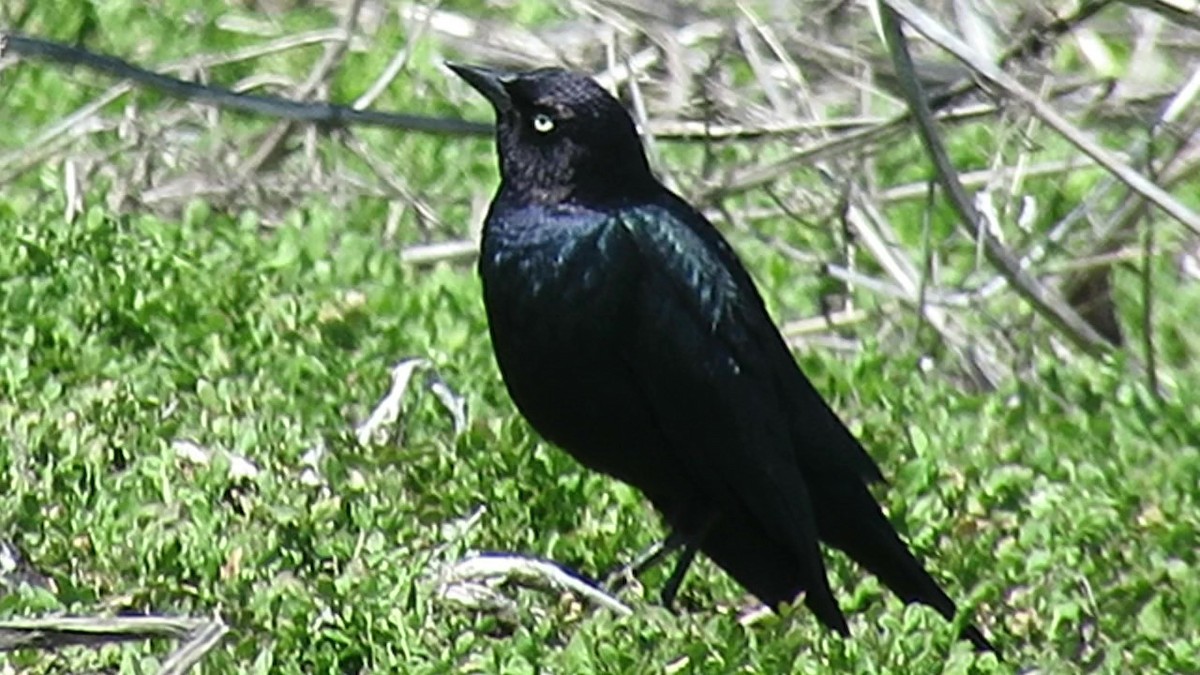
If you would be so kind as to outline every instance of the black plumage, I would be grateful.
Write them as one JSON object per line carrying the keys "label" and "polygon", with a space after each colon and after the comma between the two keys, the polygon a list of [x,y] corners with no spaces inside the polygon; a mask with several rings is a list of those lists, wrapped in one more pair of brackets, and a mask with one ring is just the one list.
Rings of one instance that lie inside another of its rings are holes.
{"label": "black plumage", "polygon": [[[501,182],[486,219],[479,265],[490,332],[501,373],[515,404],[537,431],[587,466],[637,486],[662,514],[688,559],[699,548],[767,605],[794,600],[799,594],[823,624],[845,635],[849,629],[827,581],[820,541],[840,549],[877,576],[906,602],[922,602],[952,619],[956,607],[899,538],[867,487],[883,478],[877,466],[799,370],[750,277],[722,236],[700,213],[661,184],[651,172],[633,122],[621,104],[588,77],[557,69],[509,72],[452,64],[451,68],[495,106]],[[981,649],[993,648],[973,625],[963,635]]]}

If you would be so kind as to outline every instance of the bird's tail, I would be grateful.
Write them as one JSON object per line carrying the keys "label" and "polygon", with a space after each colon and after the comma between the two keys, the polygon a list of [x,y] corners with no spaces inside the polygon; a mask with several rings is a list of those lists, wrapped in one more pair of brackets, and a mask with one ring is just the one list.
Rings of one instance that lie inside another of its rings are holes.
{"label": "bird's tail", "polygon": [[[875,575],[906,603],[918,602],[932,607],[947,619],[952,621],[956,613],[956,606],[910,551],[898,535],[865,485],[856,481],[851,485],[838,480],[836,487],[829,487],[829,483],[812,485],[812,494],[820,535],[823,541],[843,551],[852,559]],[[971,642],[978,650],[999,653],[977,627],[969,625],[961,632],[961,637]]]}

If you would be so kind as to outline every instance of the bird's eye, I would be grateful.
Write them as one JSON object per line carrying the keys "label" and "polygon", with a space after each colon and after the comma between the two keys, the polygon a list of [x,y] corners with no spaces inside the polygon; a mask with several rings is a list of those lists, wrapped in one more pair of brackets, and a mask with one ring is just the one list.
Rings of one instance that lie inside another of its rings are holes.
{"label": "bird's eye", "polygon": [[533,129],[542,134],[548,133],[554,129],[555,125],[554,120],[548,115],[544,113],[537,113],[532,120]]}

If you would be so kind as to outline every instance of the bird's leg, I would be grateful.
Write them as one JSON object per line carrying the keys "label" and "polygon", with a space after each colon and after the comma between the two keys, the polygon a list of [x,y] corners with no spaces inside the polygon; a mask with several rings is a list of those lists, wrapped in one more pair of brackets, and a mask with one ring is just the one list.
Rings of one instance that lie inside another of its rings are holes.
{"label": "bird's leg", "polygon": [[631,579],[639,576],[646,571],[656,566],[666,557],[686,543],[687,537],[674,529],[665,540],[656,542],[636,557],[633,561],[616,569],[605,578],[604,587],[611,592],[621,589]]}
{"label": "bird's leg", "polygon": [[[711,511],[703,514],[702,518],[698,521],[699,527],[684,535],[678,535],[676,547],[682,546],[683,550],[678,559],[675,567],[665,584],[661,592],[661,601],[665,608],[674,612],[673,605],[684,578],[698,551],[698,546],[705,538],[715,522],[717,515]],[[677,531],[672,533],[672,537],[677,537]]]}
{"label": "bird's leg", "polygon": [[674,602],[686,573],[694,559],[698,549],[694,543],[689,542],[684,545],[684,549],[676,563],[675,567],[665,584],[661,592],[661,601],[664,607],[671,611],[674,610]]}
{"label": "bird's leg", "polygon": [[683,549],[675,565],[660,594],[662,604],[669,610],[673,610],[673,606],[682,582],[698,551],[699,544],[704,538],[711,527],[716,516],[709,512],[700,522],[699,527],[686,532],[679,528],[674,528],[663,542],[657,542],[628,564],[607,577],[605,587],[610,593],[619,590],[630,579],[636,577],[660,563],[665,558],[676,550]]}

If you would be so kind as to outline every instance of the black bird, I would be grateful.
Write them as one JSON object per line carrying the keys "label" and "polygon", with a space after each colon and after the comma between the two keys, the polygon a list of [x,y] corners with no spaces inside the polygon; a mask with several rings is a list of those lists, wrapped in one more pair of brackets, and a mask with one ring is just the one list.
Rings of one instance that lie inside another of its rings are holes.
{"label": "black bird", "polygon": [[[488,99],[494,107],[501,182],[485,220],[479,269],[494,352],[508,390],[519,410],[539,433],[587,466],[638,487],[661,513],[672,532],[665,547],[685,549],[663,597],[668,606],[696,549],[705,553],[762,601],[773,607],[804,594],[805,602],[823,624],[846,636],[850,631],[828,583],[819,541],[840,549],[877,576],[906,602],[924,602],[950,620],[957,608],[899,538],[867,487],[883,478],[878,467],[801,372],[766,309],[752,279],[722,236],[699,212],[660,183],[651,172],[632,119],[619,102],[589,77],[554,68],[514,73],[451,63],[449,67]],[[979,649],[995,651],[977,627],[967,626],[962,635]]]}

